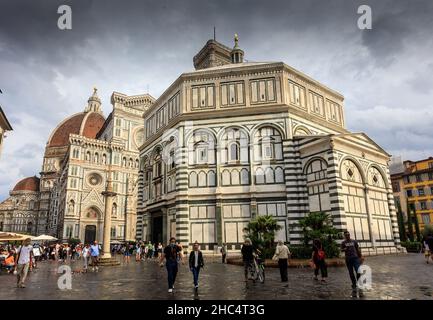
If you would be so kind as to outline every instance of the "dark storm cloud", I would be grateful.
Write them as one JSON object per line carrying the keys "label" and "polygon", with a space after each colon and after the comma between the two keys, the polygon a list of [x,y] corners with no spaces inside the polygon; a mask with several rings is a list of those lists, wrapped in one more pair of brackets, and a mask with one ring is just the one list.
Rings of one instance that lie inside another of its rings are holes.
{"label": "dark storm cloud", "polygon": [[[132,94],[145,93],[148,87],[153,96],[158,97],[180,73],[192,70],[192,58],[212,36],[215,25],[218,40],[232,47],[234,33],[238,33],[247,60],[254,61],[283,61],[345,95],[346,122],[350,130],[366,132],[390,153],[414,158],[432,154],[433,142],[428,132],[433,123],[431,98],[433,53],[433,1],[359,1],[351,0],[311,1],[274,1],[228,0],[220,1],[186,0],[182,1],[96,0],[0,0],[0,88],[5,92],[0,97],[0,103],[11,121],[15,131],[8,134],[0,163],[0,200],[18,179],[40,171],[43,149],[49,135],[55,126],[67,116],[82,111],[93,86],[98,87],[106,116],[111,108],[109,100],[112,90]],[[373,30],[362,30],[357,29],[357,7],[363,4],[371,5],[373,13]],[[72,7],[72,30],[62,31],[57,28],[57,8],[64,3]]]}

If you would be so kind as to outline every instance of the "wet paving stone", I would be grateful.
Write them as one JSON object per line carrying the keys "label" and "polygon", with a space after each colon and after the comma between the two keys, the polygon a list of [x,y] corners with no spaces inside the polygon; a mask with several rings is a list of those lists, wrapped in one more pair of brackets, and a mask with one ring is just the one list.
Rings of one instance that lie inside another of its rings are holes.
{"label": "wet paving stone", "polygon": [[[102,300],[119,299],[206,300],[210,299],[241,300],[305,299],[318,300],[352,299],[350,279],[346,267],[333,267],[328,270],[329,275],[328,282],[324,284],[313,280],[313,270],[308,268],[289,269],[289,283],[281,283],[278,269],[266,268],[266,280],[264,284],[243,281],[243,267],[212,262],[206,264],[200,275],[200,287],[197,294],[193,289],[192,275],[186,265],[180,265],[174,293],[167,293],[167,276],[165,267],[160,267],[156,261],[131,262],[120,266],[100,268],[99,273],[72,273],[72,290],[60,290],[57,285],[58,276],[57,269],[62,263],[50,261],[40,263],[37,269],[30,273],[26,282],[27,288],[22,289],[16,288],[16,277],[2,272],[0,276],[0,299],[83,299],[87,300],[98,299]],[[426,264],[421,254],[368,257],[365,262],[372,270],[372,289],[365,293],[364,299],[410,299],[433,300],[433,264]],[[81,269],[81,261],[69,263],[73,271]]]}

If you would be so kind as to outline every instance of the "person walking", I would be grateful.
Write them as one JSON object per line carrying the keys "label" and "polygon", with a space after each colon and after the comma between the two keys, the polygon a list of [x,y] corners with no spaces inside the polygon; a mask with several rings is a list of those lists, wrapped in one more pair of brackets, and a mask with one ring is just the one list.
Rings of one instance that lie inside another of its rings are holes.
{"label": "person walking", "polygon": [[124,263],[127,263],[127,265],[130,261],[130,256],[131,256],[129,243],[125,243],[124,250]]}
{"label": "person walking", "polygon": [[253,253],[254,255],[254,248],[253,248],[251,240],[248,238],[246,238],[243,245],[241,249],[241,251],[244,267],[245,282],[248,282],[248,275],[249,271],[252,266],[254,258]]}
{"label": "person walking", "polygon": [[321,276],[321,280],[322,282],[326,282],[327,274],[327,265],[325,259],[325,252],[323,248],[323,246],[320,240],[319,239],[315,239],[314,241],[313,239],[313,244],[312,261],[315,267],[314,272],[314,280],[318,280],[319,269],[320,270]]}
{"label": "person walking", "polygon": [[87,272],[88,268],[88,262],[90,254],[90,249],[89,244],[86,244],[82,250],[82,256],[84,264],[83,267],[83,271],[86,272]]}
{"label": "person walking", "polygon": [[134,250],[136,250],[135,257],[136,262],[139,262],[141,258],[141,246],[138,242],[136,245],[136,249]]}
{"label": "person walking", "polygon": [[196,241],[193,246],[193,251],[190,252],[189,259],[189,267],[191,271],[193,274],[193,281],[195,290],[198,290],[198,281],[200,269],[204,267],[204,262],[202,253],[199,249],[199,243]]}
{"label": "person walking", "polygon": [[[352,285],[352,297],[357,297],[357,291],[358,287],[357,285],[357,281],[360,277],[359,268],[363,261],[362,253],[357,241],[351,239],[349,231],[345,231],[344,234],[345,239],[341,244],[341,249],[345,254],[345,259]],[[360,288],[358,292],[359,293],[359,297],[363,297],[363,292]]]}
{"label": "person walking", "polygon": [[100,251],[100,249],[97,241],[94,241],[94,244],[90,246],[90,253],[92,264],[92,271],[94,271],[98,272],[98,266]]}
{"label": "person walking", "polygon": [[[166,259],[166,266],[168,278],[168,292],[171,293],[173,292],[174,286],[175,281],[178,270],[178,262],[177,260],[179,253],[181,250],[176,244],[176,238],[172,237],[169,245],[165,247],[163,253],[160,258],[160,266],[163,266],[163,260]],[[181,258],[182,260],[182,255]]]}
{"label": "person walking", "polygon": [[283,242],[282,240],[279,240],[277,245],[273,259],[278,261],[279,271],[280,269],[281,282],[287,282],[288,280],[288,260],[291,254],[289,249],[288,248]]}
{"label": "person walking", "polygon": [[26,288],[24,283],[26,279],[29,269],[31,262],[33,258],[33,248],[30,244],[31,240],[32,239],[28,238],[23,241],[21,246],[17,250],[17,260],[15,270],[17,273],[17,288]]}
{"label": "person walking", "polygon": [[224,264],[226,260],[227,252],[227,245],[224,243],[222,243],[222,246],[220,250],[222,257],[222,263]]}
{"label": "person walking", "polygon": [[433,260],[433,236],[432,234],[428,234],[425,241],[426,245],[428,246],[431,257],[431,260]]}

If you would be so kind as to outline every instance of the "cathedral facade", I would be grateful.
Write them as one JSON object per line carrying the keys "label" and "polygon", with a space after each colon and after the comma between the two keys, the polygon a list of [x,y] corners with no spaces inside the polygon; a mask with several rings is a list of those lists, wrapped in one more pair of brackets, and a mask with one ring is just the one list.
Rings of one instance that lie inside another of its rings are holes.
{"label": "cathedral facade", "polygon": [[108,176],[111,175],[113,190],[116,194],[113,200],[111,216],[111,238],[118,241],[135,240],[136,230],[136,203],[139,160],[138,159],[138,147],[144,140],[143,113],[154,100],[150,95],[129,96],[115,92],[110,96],[113,109],[107,118],[102,115],[101,102],[95,89],[84,111],[73,115],[61,122],[51,133],[46,145],[40,178],[30,177],[19,182],[10,193],[11,197],[0,203],[0,226],[6,231],[24,232],[35,235],[49,233],[63,240],[77,238],[88,243],[97,240],[102,242],[104,220],[105,200],[102,194],[105,190]]}
{"label": "cathedral facade", "polygon": [[349,230],[365,250],[366,254],[379,254],[395,252],[401,249],[388,165],[390,156],[364,133],[352,133],[346,130],[342,95],[282,62],[243,62],[243,53],[235,37],[235,46],[231,49],[211,39],[194,58],[195,71],[184,73],[177,78],[144,114],[145,139],[140,149],[140,163],[138,201],[137,238],[165,243],[174,235],[181,243],[190,245],[198,240],[207,250],[213,250],[225,242],[231,250],[239,249],[244,239],[243,229],[255,215],[272,215],[282,227],[276,238],[294,244],[300,244],[303,238],[297,221],[310,212],[325,212],[331,215],[335,226],[340,230]]}

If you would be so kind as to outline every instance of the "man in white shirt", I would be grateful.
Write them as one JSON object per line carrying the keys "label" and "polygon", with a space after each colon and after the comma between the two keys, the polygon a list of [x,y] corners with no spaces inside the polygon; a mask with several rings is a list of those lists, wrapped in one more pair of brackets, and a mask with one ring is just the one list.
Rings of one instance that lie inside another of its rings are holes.
{"label": "man in white shirt", "polygon": [[30,244],[31,240],[32,239],[28,238],[23,241],[22,245],[18,248],[17,253],[17,263],[15,269],[17,272],[17,287],[21,288],[25,288],[24,282],[25,282],[29,268],[29,266],[33,257],[33,248]]}

